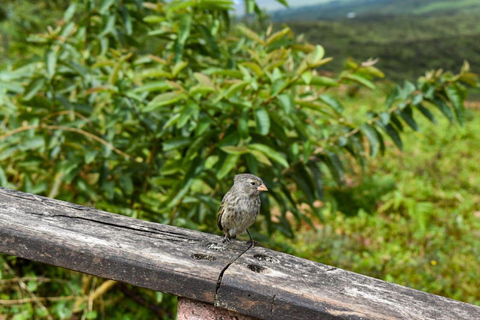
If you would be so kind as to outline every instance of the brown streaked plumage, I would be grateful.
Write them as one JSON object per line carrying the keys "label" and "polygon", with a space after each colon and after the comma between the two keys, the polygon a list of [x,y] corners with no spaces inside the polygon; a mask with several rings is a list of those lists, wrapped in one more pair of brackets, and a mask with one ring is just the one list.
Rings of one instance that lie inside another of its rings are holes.
{"label": "brown streaked plumage", "polygon": [[223,198],[218,212],[217,221],[217,225],[224,233],[224,242],[231,239],[235,239],[237,235],[247,232],[253,245],[254,241],[248,230],[248,229],[255,221],[260,209],[261,201],[259,196],[261,191],[268,191],[262,180],[257,176],[250,174],[240,174],[235,176],[233,185]]}

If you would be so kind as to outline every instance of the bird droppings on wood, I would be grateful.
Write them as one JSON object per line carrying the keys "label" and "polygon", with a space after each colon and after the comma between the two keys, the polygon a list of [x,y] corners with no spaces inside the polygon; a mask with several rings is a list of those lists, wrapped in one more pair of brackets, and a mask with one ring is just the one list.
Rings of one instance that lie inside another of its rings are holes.
{"label": "bird droppings on wood", "polygon": [[258,273],[262,273],[266,271],[268,269],[259,265],[251,264],[247,265],[247,267],[252,271]]}
{"label": "bird droppings on wood", "polygon": [[211,250],[218,251],[222,252],[228,249],[226,245],[222,244],[214,243],[208,243],[206,247]]}
{"label": "bird droppings on wood", "polygon": [[196,260],[202,260],[215,261],[216,259],[216,257],[205,254],[201,254],[196,253],[192,254],[192,258]]}
{"label": "bird droppings on wood", "polygon": [[257,254],[253,256],[255,257],[254,258],[260,261],[264,261],[272,263],[279,263],[278,259],[276,259],[276,258],[261,254]]}

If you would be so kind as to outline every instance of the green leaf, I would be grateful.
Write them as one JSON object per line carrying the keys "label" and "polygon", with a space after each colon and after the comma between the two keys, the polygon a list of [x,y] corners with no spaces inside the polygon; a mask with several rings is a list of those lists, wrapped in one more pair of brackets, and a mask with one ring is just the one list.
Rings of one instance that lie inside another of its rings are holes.
{"label": "green leaf", "polygon": [[208,86],[214,88],[215,88],[215,86],[211,79],[206,75],[201,73],[194,73],[195,80],[196,79],[199,83],[200,85],[204,86]]}
{"label": "green leaf", "polygon": [[268,37],[266,44],[267,46],[270,45],[278,40],[282,38],[286,35],[290,33],[291,33],[291,29],[287,27],[275,33]]}
{"label": "green leaf", "polygon": [[272,148],[266,145],[262,144],[252,144],[248,145],[249,149],[258,151],[265,155],[265,156],[278,163],[288,168],[290,166],[289,165],[286,159],[278,152]]}
{"label": "green leaf", "polygon": [[55,75],[57,60],[57,56],[55,51],[51,50],[48,50],[46,56],[46,68],[49,78],[51,78]]}
{"label": "green leaf", "polygon": [[464,97],[463,93],[460,88],[457,84],[453,83],[446,87],[445,86],[445,91],[452,105],[456,115],[458,121],[462,126],[465,120],[465,114]]}
{"label": "green leaf", "polygon": [[24,101],[28,101],[32,99],[45,85],[45,83],[46,83],[44,78],[39,78],[30,83],[25,92],[23,98]]}
{"label": "green leaf", "polygon": [[125,194],[130,195],[133,193],[134,189],[133,182],[131,176],[126,174],[124,174],[120,177],[119,182],[119,184],[122,190]]}
{"label": "green leaf", "polygon": [[356,82],[364,86],[373,90],[375,87],[374,83],[367,79],[357,74],[347,74],[342,78]]}
{"label": "green leaf", "polygon": [[255,0],[245,0],[245,10],[247,14],[251,14],[254,13],[255,3],[256,5]]}
{"label": "green leaf", "polygon": [[299,186],[302,193],[306,195],[307,201],[312,207],[314,201],[319,198],[318,193],[315,193],[315,185],[310,174],[305,167],[304,163],[300,163],[294,166],[295,173],[290,177],[295,180],[296,184]]}
{"label": "green leaf", "polygon": [[43,137],[41,137],[37,136],[37,137],[30,138],[25,140],[18,145],[18,148],[23,151],[37,149],[42,147],[45,145],[45,141]]}
{"label": "green leaf", "polygon": [[189,37],[190,33],[192,18],[191,14],[183,14],[180,19],[179,28],[175,45],[175,56],[174,60],[175,62],[179,62],[182,58],[183,56],[183,52],[186,41]]}
{"label": "green leaf", "polygon": [[412,116],[412,111],[410,107],[400,111],[397,111],[396,114],[399,114],[402,119],[414,130],[416,131],[420,131],[418,125]]}
{"label": "green leaf", "polygon": [[202,9],[213,10],[232,10],[235,3],[231,0],[198,0],[200,1],[196,2],[198,7]]}
{"label": "green leaf", "polygon": [[250,152],[256,160],[257,161],[267,166],[267,167],[271,167],[272,165],[272,164],[268,157],[263,153],[257,150],[251,150]]}
{"label": "green leaf", "polygon": [[[9,185],[5,172],[2,167],[1,165],[0,167],[0,186],[5,187],[9,187]],[[1,272],[0,275],[1,277]]]}
{"label": "green leaf", "polygon": [[250,84],[250,81],[239,81],[241,82],[237,82],[228,88],[227,92],[225,93],[225,97],[230,98],[238,92],[243,89],[248,85]]}
{"label": "green leaf", "polygon": [[201,157],[197,157],[192,161],[190,166],[182,181],[177,185],[178,187],[173,190],[166,202],[166,206],[169,208],[176,206],[180,200],[186,195],[193,183],[195,179],[203,170],[205,165],[204,161]]}
{"label": "green leaf", "polygon": [[275,0],[278,2],[284,5],[285,7],[289,7],[289,6],[286,0]]}
{"label": "green leaf", "polygon": [[394,113],[390,114],[390,123],[396,128],[400,131],[402,132],[403,130],[403,125],[402,123]]}
{"label": "green leaf", "polygon": [[177,91],[175,92],[171,92],[165,93],[158,95],[149,103],[147,105],[143,110],[143,112],[151,112],[156,110],[164,106],[170,105],[179,101],[186,98],[186,94],[182,92]]}
{"label": "green leaf", "polygon": [[261,77],[264,73],[264,72],[260,66],[257,63],[253,62],[246,62],[241,64],[243,65],[243,66],[248,68],[252,70],[255,74],[257,77]]}
{"label": "green leaf", "polygon": [[278,96],[277,97],[277,98],[280,104],[283,108],[286,114],[288,114],[294,110],[292,98],[293,97],[289,94],[283,94]]}
{"label": "green leaf", "polygon": [[438,123],[436,119],[432,113],[425,107],[421,104],[417,104],[416,107],[425,117],[433,123],[436,124]]}
{"label": "green leaf", "polygon": [[378,133],[373,126],[372,126],[368,124],[363,124],[360,128],[363,134],[364,134],[368,141],[370,146],[370,156],[374,157],[377,155],[380,148],[380,143],[378,139]]}
{"label": "green leaf", "polygon": [[185,156],[186,158],[191,159],[196,156],[198,151],[204,148],[206,141],[216,134],[215,130],[211,130],[207,132],[198,137],[191,143]]}
{"label": "green leaf", "polygon": [[215,27],[211,27],[211,29],[210,29],[203,25],[200,25],[200,30],[202,34],[208,45],[209,51],[210,51],[210,55],[216,58],[220,58],[220,50],[217,44],[217,43],[216,39],[212,33],[215,32]]}
{"label": "green leaf", "polygon": [[132,21],[128,10],[126,5],[122,5],[120,9],[124,23],[126,34],[130,36],[132,35],[133,28],[132,27]]}
{"label": "green leaf", "polygon": [[423,102],[424,97],[422,93],[419,93],[414,95],[413,94],[411,104],[413,105],[417,105],[421,103],[422,102]]}
{"label": "green leaf", "polygon": [[258,132],[262,135],[266,135],[269,133],[270,129],[270,119],[267,111],[264,107],[258,108],[260,109],[255,110],[255,118]]}
{"label": "green leaf", "polygon": [[154,23],[158,23],[164,21],[165,21],[165,17],[163,16],[154,15],[150,15],[143,18],[143,20],[144,22],[153,24]]}
{"label": "green leaf", "polygon": [[459,81],[463,82],[464,83],[473,87],[477,87],[479,86],[478,77],[479,79],[478,75],[470,72],[465,72],[460,75]]}
{"label": "green leaf", "polygon": [[210,74],[215,75],[219,75],[226,76],[238,79],[243,79],[244,76],[242,72],[238,70],[226,69],[210,68],[212,69],[207,69],[203,71],[203,74],[210,75]]}
{"label": "green leaf", "polygon": [[259,35],[252,30],[244,26],[240,25],[238,25],[237,28],[242,34],[258,43],[258,44],[263,45],[265,45],[264,41],[261,39]]}
{"label": "green leaf", "polygon": [[329,169],[332,175],[335,179],[338,185],[340,186],[344,184],[344,169],[342,164],[337,154],[334,153],[330,151],[326,150],[325,152],[326,156],[324,157],[325,163]]}
{"label": "green leaf", "polygon": [[323,94],[318,97],[320,101],[321,101],[330,107],[338,114],[342,114],[344,109],[343,105],[337,100],[325,94]]}
{"label": "green leaf", "polygon": [[[322,76],[313,76],[310,81],[310,85],[324,87],[335,87],[339,86],[338,82],[334,79]],[[306,84],[305,80],[302,78],[295,82],[295,85],[304,85]]]}
{"label": "green leaf", "polygon": [[295,101],[294,99],[294,104],[313,110],[320,112],[327,115],[331,116],[330,112],[327,112],[327,107],[325,107],[325,104],[321,104],[314,101],[309,101],[297,99]]}
{"label": "green leaf", "polygon": [[384,125],[387,125],[390,121],[391,117],[390,113],[385,111],[385,112],[380,113],[379,118],[380,123]]}
{"label": "green leaf", "polygon": [[197,95],[195,94],[200,94],[201,96],[205,96],[209,93],[215,92],[215,89],[210,86],[198,85],[196,86],[194,86],[189,89],[189,94],[193,96]]}
{"label": "green leaf", "polygon": [[[325,58],[314,63],[310,63],[307,65],[311,68],[317,68],[326,64],[332,61],[334,59],[330,57],[326,58]],[[325,78],[324,76],[323,78]]]}
{"label": "green leaf", "polygon": [[302,73],[301,77],[304,81],[306,85],[309,85],[311,81],[312,77],[312,73],[309,71],[307,71]]}
{"label": "green leaf", "polygon": [[236,154],[238,155],[248,153],[251,151],[245,146],[225,146],[220,148],[223,151],[229,154]]}
{"label": "green leaf", "polygon": [[222,179],[235,167],[237,163],[239,158],[239,154],[229,154],[226,158],[221,167],[217,173],[217,179]]}
{"label": "green leaf", "polygon": [[97,319],[98,315],[97,311],[93,310],[91,311],[89,311],[84,313],[85,319]]}
{"label": "green leaf", "polygon": [[73,3],[71,4],[70,4],[66,10],[65,10],[63,18],[66,22],[67,21],[71,20],[76,11],[78,4],[79,3]]}
{"label": "green leaf", "polygon": [[452,111],[446,103],[445,103],[441,97],[435,96],[433,99],[429,99],[429,101],[435,105],[446,117],[452,124],[454,121],[454,115]]}
{"label": "green leaf", "polygon": [[385,125],[381,122],[379,121],[375,122],[388,134],[397,147],[401,150],[403,150],[403,145],[400,137],[398,133],[394,127],[390,124]]}
{"label": "green leaf", "polygon": [[[256,157],[251,154],[247,154],[245,157],[246,164],[249,172],[255,175],[258,175],[258,167]],[[257,157],[259,153],[260,154],[263,156],[264,155],[257,151],[254,152],[257,152]]]}
{"label": "green leaf", "polygon": [[137,93],[146,92],[164,91],[173,89],[173,88],[171,84],[165,81],[156,81],[154,82],[150,82],[135,88],[133,91]]}
{"label": "green leaf", "polygon": [[242,114],[238,121],[238,131],[240,135],[243,139],[246,139],[249,135],[248,117],[249,109],[244,109],[242,112]]}
{"label": "green leaf", "polygon": [[104,0],[100,6],[99,11],[99,13],[103,15],[104,14],[108,11],[111,6],[115,3],[115,0]]}
{"label": "green leaf", "polygon": [[198,105],[189,100],[183,108],[181,114],[181,115],[177,123],[177,128],[182,128],[188,121],[192,116],[198,109]]}
{"label": "green leaf", "polygon": [[173,66],[172,71],[172,73],[173,77],[176,77],[181,71],[182,70],[187,66],[188,66],[188,62],[183,61],[179,61]]}
{"label": "green leaf", "polygon": [[192,141],[191,140],[190,138],[186,138],[180,137],[178,138],[177,138],[164,142],[162,146],[163,146],[163,151],[169,151],[184,147],[190,145]]}
{"label": "green leaf", "polygon": [[307,60],[308,64],[314,64],[316,63],[324,57],[325,52],[324,48],[320,45],[316,45],[315,50],[307,56]]}

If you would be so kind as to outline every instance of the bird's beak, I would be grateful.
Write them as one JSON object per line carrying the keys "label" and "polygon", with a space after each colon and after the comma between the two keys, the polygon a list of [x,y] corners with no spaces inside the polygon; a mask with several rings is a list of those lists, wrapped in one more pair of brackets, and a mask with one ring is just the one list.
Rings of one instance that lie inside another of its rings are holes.
{"label": "bird's beak", "polygon": [[265,184],[261,184],[263,185],[258,186],[257,190],[260,191],[268,191],[267,186],[266,188]]}

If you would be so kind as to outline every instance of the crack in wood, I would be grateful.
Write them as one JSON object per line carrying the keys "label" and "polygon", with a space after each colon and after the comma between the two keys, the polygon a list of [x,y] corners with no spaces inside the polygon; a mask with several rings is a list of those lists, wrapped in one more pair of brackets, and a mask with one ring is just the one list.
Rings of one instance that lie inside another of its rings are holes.
{"label": "crack in wood", "polygon": [[53,217],[58,218],[56,217],[71,219],[77,219],[101,224],[114,227],[125,230],[134,231],[155,235],[165,235],[169,236],[173,239],[168,239],[174,241],[181,241],[179,240],[173,240],[174,238],[181,239],[183,243],[183,241],[196,241],[198,240],[186,237],[185,238],[182,234],[169,231],[170,232],[166,232],[155,228],[148,228],[152,230],[140,228],[135,228],[131,226],[122,225],[104,221],[96,219],[87,218],[78,216],[74,216],[59,214],[49,214],[33,212],[27,212],[25,213],[46,217]]}
{"label": "crack in wood", "polygon": [[253,243],[250,243],[250,246],[242,252],[233,260],[224,267],[221,271],[218,278],[215,290],[214,301],[214,306],[218,306],[218,292],[220,288],[223,277],[224,274],[229,267],[235,262],[244,254],[250,249],[253,247]]}
{"label": "crack in wood", "polygon": [[275,302],[276,294],[274,294],[272,298],[270,311],[270,315],[273,315],[273,311]]}

